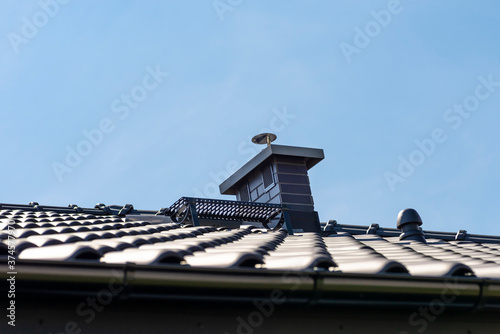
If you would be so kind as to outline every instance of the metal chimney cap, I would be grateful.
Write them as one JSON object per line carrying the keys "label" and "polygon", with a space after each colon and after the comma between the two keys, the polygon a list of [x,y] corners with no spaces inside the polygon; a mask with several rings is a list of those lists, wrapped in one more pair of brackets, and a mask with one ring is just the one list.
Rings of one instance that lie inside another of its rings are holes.
{"label": "metal chimney cap", "polygon": [[419,225],[419,226],[422,225],[422,220],[420,216],[417,211],[411,208],[406,208],[408,209],[401,210],[398,215],[397,220],[397,228],[400,229],[400,227],[409,223],[415,223]]}
{"label": "metal chimney cap", "polygon": [[252,138],[252,143],[257,144],[267,144],[268,147],[273,141],[274,141],[278,138],[277,137],[275,134],[271,133],[262,133],[257,135]]}

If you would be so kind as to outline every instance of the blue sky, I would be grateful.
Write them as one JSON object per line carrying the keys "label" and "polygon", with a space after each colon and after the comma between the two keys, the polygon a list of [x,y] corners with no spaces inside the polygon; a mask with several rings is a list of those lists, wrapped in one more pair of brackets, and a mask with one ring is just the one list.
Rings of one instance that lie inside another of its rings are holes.
{"label": "blue sky", "polygon": [[250,144],[250,137],[269,128],[279,135],[276,144],[323,148],[326,158],[309,172],[316,207],[322,221],[333,219],[345,224],[372,224],[395,228],[397,212],[411,206],[421,214],[426,230],[457,231],[464,228],[470,233],[500,235],[499,156],[500,65],[500,4],[496,1],[469,2],[445,1],[244,1],[234,0],[166,1],[5,1],[0,16],[0,140],[2,159],[0,166],[1,202],[58,205],[132,204],[139,209],[156,209],[169,206],[181,196],[199,196],[233,199],[216,193],[215,185],[262,148]]}

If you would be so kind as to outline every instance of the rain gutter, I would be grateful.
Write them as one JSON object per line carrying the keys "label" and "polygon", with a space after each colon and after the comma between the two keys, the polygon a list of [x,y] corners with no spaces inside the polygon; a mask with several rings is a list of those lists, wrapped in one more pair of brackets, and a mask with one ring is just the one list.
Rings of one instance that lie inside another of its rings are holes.
{"label": "rain gutter", "polygon": [[[500,280],[471,277],[415,277],[405,274],[385,274],[381,275],[351,274],[323,271],[281,271],[277,270],[232,268],[228,269],[198,268],[164,265],[159,266],[115,265],[87,262],[19,261],[16,279],[16,292],[20,295],[33,296],[37,295],[64,296],[92,295],[102,290],[118,291],[121,299],[146,299],[209,300],[239,302],[271,299],[275,296],[280,296],[285,303],[295,303],[307,305],[340,305],[390,307],[416,307],[435,302],[443,303],[449,310],[466,310],[475,311],[500,309]],[[0,272],[0,279],[3,286],[9,277],[5,272]]]}

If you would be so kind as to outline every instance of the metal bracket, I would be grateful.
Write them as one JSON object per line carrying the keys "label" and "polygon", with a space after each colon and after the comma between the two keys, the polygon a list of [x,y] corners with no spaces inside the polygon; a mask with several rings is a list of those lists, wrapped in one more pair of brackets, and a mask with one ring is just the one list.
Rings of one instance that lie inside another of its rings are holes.
{"label": "metal bracket", "polygon": [[119,216],[124,216],[134,209],[132,204],[127,204],[123,206],[118,213]]}
{"label": "metal bracket", "polygon": [[191,198],[188,202],[189,210],[190,212],[193,225],[194,226],[200,226],[198,215],[196,207],[196,201],[192,199]]}
{"label": "metal bracket", "polygon": [[456,235],[455,238],[455,240],[467,240],[468,238],[468,232],[465,230],[459,230]]}
{"label": "metal bracket", "polygon": [[379,224],[375,223],[372,223],[369,227],[366,232],[366,234],[377,234],[377,231],[379,228],[380,227]]}
{"label": "metal bracket", "polygon": [[329,220],[327,224],[325,226],[323,230],[323,232],[335,232],[334,229],[337,224],[337,221],[335,220]]}
{"label": "metal bracket", "polygon": [[77,205],[75,204],[71,204],[67,206],[71,208],[74,210],[78,213],[82,213],[83,211],[84,210]]}
{"label": "metal bracket", "polygon": [[170,211],[166,208],[162,208],[154,215],[157,216],[161,216],[168,215],[168,211]]}
{"label": "metal bracket", "polygon": [[283,204],[282,214],[283,216],[286,229],[289,235],[293,235],[293,229],[291,223],[289,212],[288,208],[284,205]]}

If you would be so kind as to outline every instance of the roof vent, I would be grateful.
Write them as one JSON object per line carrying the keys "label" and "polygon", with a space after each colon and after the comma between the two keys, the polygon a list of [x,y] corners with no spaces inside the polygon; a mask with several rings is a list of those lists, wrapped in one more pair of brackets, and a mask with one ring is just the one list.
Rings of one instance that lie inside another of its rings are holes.
{"label": "roof vent", "polygon": [[318,214],[314,209],[314,204],[309,182],[308,170],[324,159],[324,152],[320,149],[287,146],[271,144],[278,137],[271,133],[263,133],[253,137],[252,142],[256,144],[268,144],[265,148],[220,185],[221,194],[236,195],[237,200],[258,203],[281,204],[286,210],[293,230],[301,230],[305,232],[321,232]]}
{"label": "roof vent", "polygon": [[397,220],[397,228],[403,231],[399,238],[400,240],[417,241],[426,243],[426,240],[422,231],[418,226],[422,225],[422,220],[417,211],[413,209],[409,208],[403,210],[399,212]]}
{"label": "roof vent", "polygon": [[252,142],[255,144],[267,144],[267,146],[270,146],[272,142],[276,140],[277,138],[277,136],[275,134],[271,133],[262,133],[257,135],[252,138]]}

